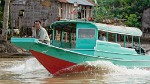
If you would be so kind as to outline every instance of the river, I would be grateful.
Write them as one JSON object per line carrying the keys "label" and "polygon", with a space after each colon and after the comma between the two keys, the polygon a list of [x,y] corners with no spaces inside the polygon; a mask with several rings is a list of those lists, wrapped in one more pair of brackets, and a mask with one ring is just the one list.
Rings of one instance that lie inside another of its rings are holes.
{"label": "river", "polygon": [[[16,58],[0,58],[0,84],[150,84],[150,70],[141,69],[137,68],[131,69],[127,69],[126,67],[122,67],[114,65],[112,63],[104,61],[97,61],[87,62],[83,64],[85,65],[94,67],[94,70],[90,71],[90,70],[88,71],[77,73],[78,72],[74,73],[65,74],[58,76],[54,77],[38,62],[35,58],[31,56],[32,57]],[[149,52],[148,54],[150,54]]]}
{"label": "river", "polygon": [[91,65],[98,68],[94,69],[96,70],[77,73],[64,74],[59,76],[54,77],[49,73],[45,70],[45,68],[33,57],[29,57],[31,58],[1,58],[0,61],[0,84],[127,84],[125,83],[134,84],[141,83],[145,84],[149,84],[150,82],[150,71],[148,70],[140,69],[136,68],[132,69],[127,69],[126,67],[122,67],[116,66],[109,62],[101,61],[88,62],[85,64],[90,65]]}

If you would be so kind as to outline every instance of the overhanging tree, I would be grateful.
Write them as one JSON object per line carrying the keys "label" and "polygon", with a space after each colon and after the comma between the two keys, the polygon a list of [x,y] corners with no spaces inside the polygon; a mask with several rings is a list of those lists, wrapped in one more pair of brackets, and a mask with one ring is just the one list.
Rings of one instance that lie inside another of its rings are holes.
{"label": "overhanging tree", "polygon": [[7,36],[8,28],[9,14],[9,8],[10,0],[5,0],[4,10],[3,17],[3,22],[2,35],[2,39],[6,41],[7,41]]}

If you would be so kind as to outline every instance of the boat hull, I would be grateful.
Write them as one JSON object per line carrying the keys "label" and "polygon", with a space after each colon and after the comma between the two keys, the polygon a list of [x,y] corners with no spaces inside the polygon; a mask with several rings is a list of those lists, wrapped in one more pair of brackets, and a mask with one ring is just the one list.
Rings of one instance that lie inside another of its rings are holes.
{"label": "boat hull", "polygon": [[53,56],[49,56],[45,54],[39,52],[33,51],[35,50],[30,50],[30,51],[41,64],[52,74],[55,74],[56,76],[56,72],[57,72],[64,69],[74,65],[76,65],[76,63],[74,63],[67,61],[57,58],[56,58]]}
{"label": "boat hull", "polygon": [[[108,61],[114,64],[115,65],[120,66],[124,66],[128,68],[136,68],[134,67],[141,68],[149,68],[150,66],[150,59],[149,61],[150,57],[148,55],[147,59],[144,60],[140,59],[141,55],[137,55],[133,56],[124,55],[123,54],[124,58],[116,58],[119,57],[119,56],[122,57],[120,54],[113,54],[111,57],[110,53],[100,52],[104,54],[102,54],[98,56],[91,56],[86,54],[75,52],[70,50],[64,49],[58,47],[52,46],[39,46],[42,44],[40,44],[36,46],[37,51],[30,50],[30,51],[39,61],[49,72],[56,75],[62,73],[67,73],[76,71],[77,72],[83,71],[87,70],[83,65],[82,68],[77,67],[76,69],[72,70],[70,70],[66,69],[72,66],[75,66],[79,64],[83,63],[87,61],[96,61],[100,60],[104,61]],[[55,69],[52,67],[55,67],[56,68],[55,71],[51,71],[51,69]],[[127,59],[129,56],[131,59]],[[138,59],[139,60],[132,59],[134,58]],[[48,64],[44,63],[45,62],[49,63]],[[61,68],[57,68],[58,67],[62,67]],[[116,57],[112,57],[115,56],[117,56]],[[57,65],[59,66],[54,66]],[[145,57],[144,55],[143,57]],[[44,62],[42,62],[43,60]],[[50,64],[51,63],[53,64]]]}
{"label": "boat hull", "polygon": [[[76,51],[72,49],[72,50],[53,46],[51,45],[47,45],[43,43],[38,42],[32,39],[34,41],[22,41],[22,39],[24,38],[17,38],[21,40],[21,41],[18,41],[12,40],[12,43],[19,47],[24,48],[30,51],[43,66],[51,73],[55,75],[62,73],[67,73],[73,71],[83,71],[88,69],[85,67],[78,67],[71,70],[68,70],[69,67],[78,65],[79,64],[83,63],[87,61],[98,61],[96,60],[108,61],[114,64],[114,65],[123,66],[130,68],[138,67],[139,68],[149,68],[150,66],[150,56],[141,55],[137,54],[125,54],[109,52],[102,51],[97,49],[95,50],[93,49],[93,55],[84,53],[85,49],[81,54],[80,50]],[[92,50],[90,51],[91,53],[92,51]],[[24,45],[25,44],[27,45]]]}

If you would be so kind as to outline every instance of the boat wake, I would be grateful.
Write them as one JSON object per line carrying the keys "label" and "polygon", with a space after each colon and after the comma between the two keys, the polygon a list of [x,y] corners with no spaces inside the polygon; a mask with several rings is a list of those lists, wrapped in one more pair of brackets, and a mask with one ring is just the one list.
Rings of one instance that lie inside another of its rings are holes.
{"label": "boat wake", "polygon": [[19,73],[17,74],[21,73],[19,74],[24,73],[26,73],[35,71],[40,70],[45,68],[34,58],[31,58],[25,61],[23,62],[25,63],[14,65],[12,67],[5,69],[8,71],[14,72],[15,73]]}
{"label": "boat wake", "polygon": [[59,71],[55,74],[53,75],[57,75],[69,73],[95,73],[104,74],[114,72],[117,70],[114,70],[120,67],[114,65],[110,62],[106,61],[88,61],[77,65],[75,65],[73,66]]}
{"label": "boat wake", "polygon": [[[145,84],[145,82],[146,80],[148,84],[150,83],[149,80],[150,72],[149,70],[136,68],[129,69],[125,67],[121,66],[117,66],[111,63],[112,62],[102,61],[90,61],[83,63],[79,65],[68,68],[68,69],[72,70],[70,69],[78,68],[79,70],[79,66],[81,66],[89,69],[86,70],[81,72],[74,72],[66,74],[62,74],[56,77],[56,78],[60,78],[62,79],[63,77],[63,82],[65,79],[65,82],[69,82],[71,80],[75,80],[76,78],[76,82],[80,81],[84,82],[87,81],[89,81],[86,83],[95,84],[103,83],[110,84],[124,84],[128,83],[135,84],[139,83],[141,84]],[[48,80],[51,81],[51,79]],[[84,78],[84,81],[83,80]]]}
{"label": "boat wake", "polygon": [[[11,73],[12,75],[13,73],[14,78],[19,80],[20,78],[21,81],[28,82],[28,81],[31,82],[32,81],[33,82],[37,81],[38,82],[37,78],[38,79],[40,79],[49,78],[53,76],[50,74],[49,73],[36,59],[37,58],[31,58],[27,60],[20,64],[16,64],[9,68],[4,69],[3,71],[7,71]],[[22,80],[23,79],[25,80]]]}
{"label": "boat wake", "polygon": [[[71,75],[71,76],[73,75],[77,76],[77,75],[81,76],[82,73],[82,76],[92,75],[96,76],[94,75],[112,75],[112,76],[117,74],[118,75],[126,75],[130,76],[131,74],[131,76],[142,75],[144,76],[148,74],[150,75],[150,71],[145,69],[135,68],[137,67],[130,69],[128,68],[123,66],[119,66],[115,65],[110,62],[106,61],[89,61],[82,63],[78,65],[73,66],[63,70],[60,71],[56,74],[61,74],[61,75],[59,76],[64,76],[68,75],[66,76]],[[67,73],[63,74],[60,73],[63,73],[65,72]]]}
{"label": "boat wake", "polygon": [[138,72],[141,72],[145,73],[146,71],[146,75],[148,72],[150,75],[150,71],[146,69],[137,68],[137,67],[132,68],[128,68],[124,66],[118,66],[113,64],[113,63],[106,61],[89,61],[82,64],[83,65],[96,67],[96,69],[104,71],[107,73],[123,73],[127,75],[132,75],[137,74],[135,75],[140,74],[142,74]]}
{"label": "boat wake", "polygon": [[[76,74],[83,74],[81,73],[87,74],[91,74],[89,75],[94,74],[92,75],[97,74],[102,74],[100,75],[109,74],[109,75],[116,74],[137,75],[141,75],[142,72],[143,75],[150,74],[150,71],[145,69],[141,69],[137,68],[129,69],[125,67],[121,66],[117,66],[108,61],[86,61],[86,62],[76,65],[60,71],[56,73],[56,75],[59,74],[64,75],[73,74],[71,75]],[[20,74],[20,77],[28,77],[26,78],[31,77],[52,77],[52,74],[48,74],[50,73],[36,60],[36,58],[31,58],[27,60],[22,63],[23,64],[14,65],[10,68],[5,69],[5,71],[9,71],[13,73],[14,74]],[[61,73],[66,73],[64,74]]]}

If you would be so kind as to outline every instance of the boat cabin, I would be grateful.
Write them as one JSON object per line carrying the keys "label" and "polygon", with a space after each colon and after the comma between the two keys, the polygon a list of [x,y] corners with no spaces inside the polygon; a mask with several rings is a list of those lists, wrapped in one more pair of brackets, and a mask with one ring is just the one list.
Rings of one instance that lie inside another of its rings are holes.
{"label": "boat cabin", "polygon": [[[67,21],[57,21],[51,25],[52,31],[53,29],[52,38],[52,45],[55,46],[62,48],[72,49],[79,50],[86,50],[87,52],[87,49],[92,50],[92,51],[96,49],[99,50],[100,47],[102,49],[100,50],[109,51],[110,51],[114,49],[118,49],[118,53],[122,52],[126,52],[130,53],[130,50],[133,55],[135,52],[135,50],[127,49],[127,36],[131,36],[132,40],[132,44],[131,48],[134,48],[134,37],[138,37],[139,41],[139,49],[138,53],[141,53],[140,42],[140,37],[142,34],[141,30],[137,28],[129,27],[117,26],[109,25],[98,23],[88,22],[84,21],[80,21],[72,20],[74,21],[69,21],[65,20]],[[121,35],[122,35],[124,40],[124,48],[122,51],[122,48],[120,44],[118,42],[118,36]],[[100,33],[104,33],[106,37],[106,41],[100,41],[99,39]],[[109,37],[113,37],[114,42],[110,42],[109,39]],[[113,35],[109,36],[109,34],[110,33]],[[111,49],[108,48],[111,47]],[[103,46],[103,50],[102,48]]]}
{"label": "boat cabin", "polygon": [[84,49],[94,49],[95,44],[96,46],[97,34],[97,28],[93,24],[89,22],[75,21],[58,21],[54,23],[51,26],[52,30],[53,28],[52,41],[52,45],[59,47],[65,48],[69,48]]}

